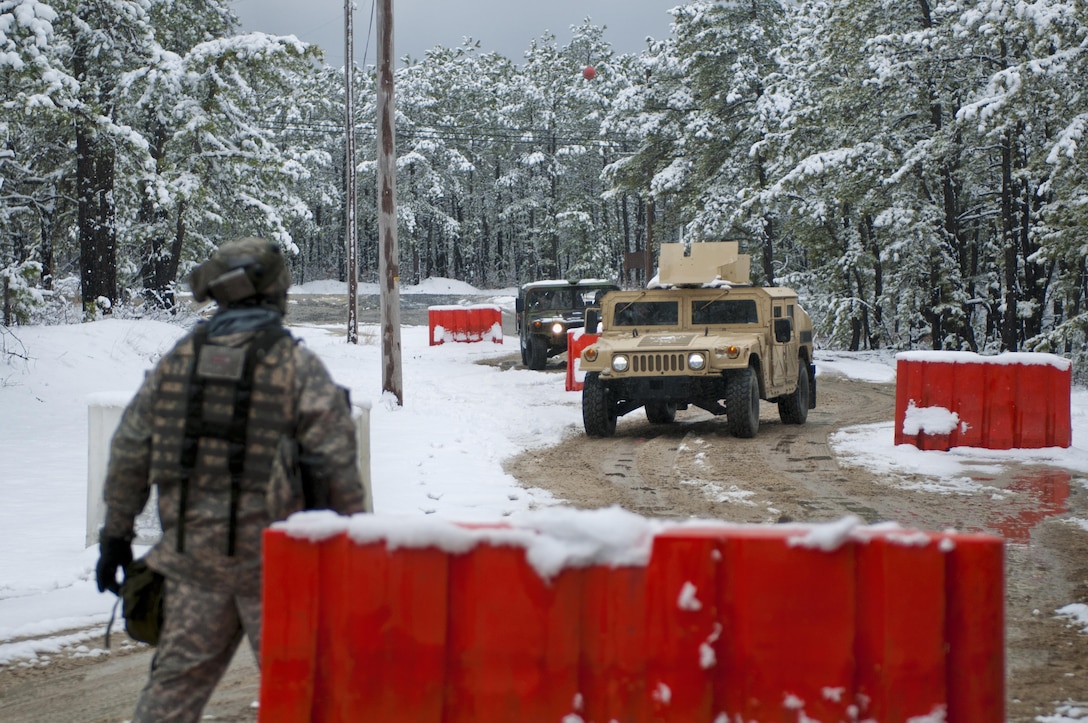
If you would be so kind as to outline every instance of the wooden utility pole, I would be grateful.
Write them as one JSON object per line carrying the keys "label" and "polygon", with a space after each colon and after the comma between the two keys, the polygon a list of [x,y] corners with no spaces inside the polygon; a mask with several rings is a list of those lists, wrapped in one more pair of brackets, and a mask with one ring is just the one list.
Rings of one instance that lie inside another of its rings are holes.
{"label": "wooden utility pole", "polygon": [[353,78],[354,59],[353,54],[353,16],[352,12],[353,0],[345,0],[345,64],[344,68],[345,86],[345,196],[346,206],[345,219],[346,271],[348,286],[348,318],[347,343],[358,344],[357,291],[356,181],[356,161],[354,123]]}
{"label": "wooden utility pole", "polygon": [[382,322],[382,345],[383,391],[394,394],[399,405],[403,406],[399,296],[399,272],[396,209],[396,192],[393,45],[393,25],[392,0],[377,0],[377,56],[378,74],[377,95],[378,117],[377,121],[379,263],[380,307]]}

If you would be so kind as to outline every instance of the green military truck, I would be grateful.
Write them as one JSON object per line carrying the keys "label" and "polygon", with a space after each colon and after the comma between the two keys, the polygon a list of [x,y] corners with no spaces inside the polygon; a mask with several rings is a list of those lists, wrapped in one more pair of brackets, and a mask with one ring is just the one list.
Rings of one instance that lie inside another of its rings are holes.
{"label": "green military truck", "polygon": [[530,369],[541,370],[545,368],[548,358],[567,351],[567,330],[583,328],[586,308],[597,305],[605,292],[620,289],[613,281],[594,279],[583,279],[578,281],[556,280],[546,280],[528,283],[521,286],[515,304],[522,363]]}
{"label": "green military truck", "polygon": [[736,242],[693,243],[686,255],[682,244],[662,244],[660,274],[646,290],[612,292],[603,301],[599,310],[586,315],[587,330],[600,326],[598,340],[581,352],[580,367],[585,372],[582,405],[585,434],[602,438],[614,434],[617,418],[642,407],[651,424],[673,423],[677,410],[694,406],[725,417],[731,434],[745,439],[757,435],[761,399],[777,403],[782,422],[802,425],[816,402],[815,369],[813,362],[813,327],[794,290],[778,287],[754,287],[748,284],[749,258],[736,253]]}

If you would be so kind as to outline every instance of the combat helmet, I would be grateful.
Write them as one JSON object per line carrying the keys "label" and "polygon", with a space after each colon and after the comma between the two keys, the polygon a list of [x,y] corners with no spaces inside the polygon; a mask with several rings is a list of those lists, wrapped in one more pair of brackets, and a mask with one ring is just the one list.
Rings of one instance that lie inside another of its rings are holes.
{"label": "combat helmet", "polygon": [[212,298],[222,307],[272,304],[282,313],[286,313],[286,293],[291,283],[291,277],[282,251],[278,244],[268,240],[254,237],[246,237],[224,243],[208,260],[194,269],[190,276],[190,286],[195,300],[199,302]]}

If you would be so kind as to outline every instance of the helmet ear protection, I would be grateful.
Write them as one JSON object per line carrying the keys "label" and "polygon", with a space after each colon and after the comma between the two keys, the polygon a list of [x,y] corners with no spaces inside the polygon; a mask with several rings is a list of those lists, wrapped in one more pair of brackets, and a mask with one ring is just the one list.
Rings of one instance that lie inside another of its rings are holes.
{"label": "helmet ear protection", "polygon": [[227,304],[245,299],[258,294],[252,276],[260,278],[260,265],[254,261],[251,265],[245,262],[244,258],[238,266],[218,276],[208,283],[208,292],[210,296],[222,304]]}
{"label": "helmet ear protection", "polygon": [[227,242],[218,249],[209,260],[194,269],[189,279],[194,299],[199,302],[212,298],[222,306],[229,306],[252,298],[258,301],[270,301],[284,309],[286,305],[286,292],[291,283],[290,274],[279,245],[266,240],[250,237]]}

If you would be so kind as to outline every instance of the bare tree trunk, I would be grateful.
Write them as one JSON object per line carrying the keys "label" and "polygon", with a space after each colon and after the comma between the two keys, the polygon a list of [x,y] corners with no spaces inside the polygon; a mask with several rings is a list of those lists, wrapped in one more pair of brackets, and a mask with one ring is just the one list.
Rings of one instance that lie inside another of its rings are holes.
{"label": "bare tree trunk", "polygon": [[[165,227],[166,213],[160,206],[152,202],[148,193],[143,192],[138,215],[141,222],[152,230],[143,249],[144,258],[141,270],[145,300],[161,308],[172,309],[176,303],[173,288],[180,259],[181,244],[178,236],[184,233],[183,209],[179,207],[176,231],[171,242],[167,241]],[[166,140],[165,129],[161,123],[154,122],[152,134],[153,139],[152,158],[162,159]]]}
{"label": "bare tree trunk", "polygon": [[[77,119],[75,131],[76,151],[77,230],[80,255],[81,295],[85,318],[94,318],[97,314],[98,299],[104,299],[103,312],[108,314],[117,299],[115,220],[113,193],[114,189],[115,151],[106,144],[99,142],[94,127],[87,120]],[[77,49],[73,59],[73,75],[81,81],[86,81],[88,73],[88,63],[85,49]]]}
{"label": "bare tree trunk", "polygon": [[1046,309],[1047,293],[1052,282],[1055,265],[1053,261],[1042,263],[1033,260],[1040,248],[1038,244],[1033,242],[1031,231],[1032,218],[1044,201],[1033,190],[1032,184],[1027,178],[1021,181],[1020,207],[1019,240],[1024,272],[1024,295],[1032,301],[1030,316],[1024,320],[1022,331],[1024,341],[1041,334],[1043,327],[1043,315]]}
{"label": "bare tree trunk", "polygon": [[[462,252],[462,245],[465,241],[463,235],[459,233],[458,236],[452,236],[451,241],[452,273],[450,278],[462,278],[462,274],[465,268],[465,263]],[[454,206],[453,214],[458,223],[458,229],[464,229],[464,220],[463,205],[457,200],[450,200]]]}
{"label": "bare tree trunk", "polygon": [[39,254],[42,266],[41,278],[42,288],[48,290],[52,290],[55,274],[55,254],[53,240],[55,211],[53,205],[40,205],[38,210],[41,238]]}
{"label": "bare tree trunk", "polygon": [[654,227],[656,208],[656,204],[653,196],[648,194],[646,206],[646,237],[644,261],[644,277],[642,282],[644,286],[648,284],[653,276],[654,260],[653,249],[654,251]]}
{"label": "bare tree trunk", "polygon": [[102,283],[102,295],[110,301],[109,310],[119,298],[117,272],[116,215],[114,198],[116,155],[113,149],[98,143],[95,165],[96,169],[97,221],[95,231],[96,262],[99,266],[99,277]]}
{"label": "bare tree trunk", "polygon": [[[761,264],[764,276],[764,283],[768,286],[775,286],[775,276],[773,262],[777,231],[774,225],[773,218],[768,214],[764,214],[762,221],[763,229]],[[761,154],[757,151],[755,161],[760,188],[766,188],[767,180],[765,166]]]}
{"label": "bare tree trunk", "polygon": [[103,312],[107,314],[117,298],[116,253],[113,198],[114,160],[112,151],[99,147],[90,131],[81,125],[76,130],[77,207],[82,299],[85,317],[95,317],[98,299],[106,299]]}
{"label": "bare tree trunk", "polygon": [[1006,132],[1001,145],[1001,202],[1002,240],[1004,251],[1004,294],[1005,308],[1002,327],[1002,348],[1006,351],[1018,351],[1018,306],[1019,296],[1017,286],[1017,238],[1015,212],[1013,200],[1012,155],[1012,143],[1011,132]]}
{"label": "bare tree trunk", "polygon": [[866,331],[870,349],[876,349],[881,347],[880,333],[883,329],[883,308],[881,301],[883,294],[883,269],[874,229],[874,222],[872,216],[866,215],[862,223],[862,228],[864,232],[864,243],[871,253],[873,270],[873,287],[871,298],[874,319],[871,327],[866,315]]}
{"label": "bare tree trunk", "polygon": [[97,274],[97,267],[94,262],[95,246],[94,226],[95,216],[93,201],[94,193],[93,179],[94,171],[91,142],[85,129],[81,126],[77,126],[75,134],[76,149],[77,229],[80,254],[80,273],[82,302],[85,316],[92,318],[96,315],[94,302],[99,294],[99,280]]}

